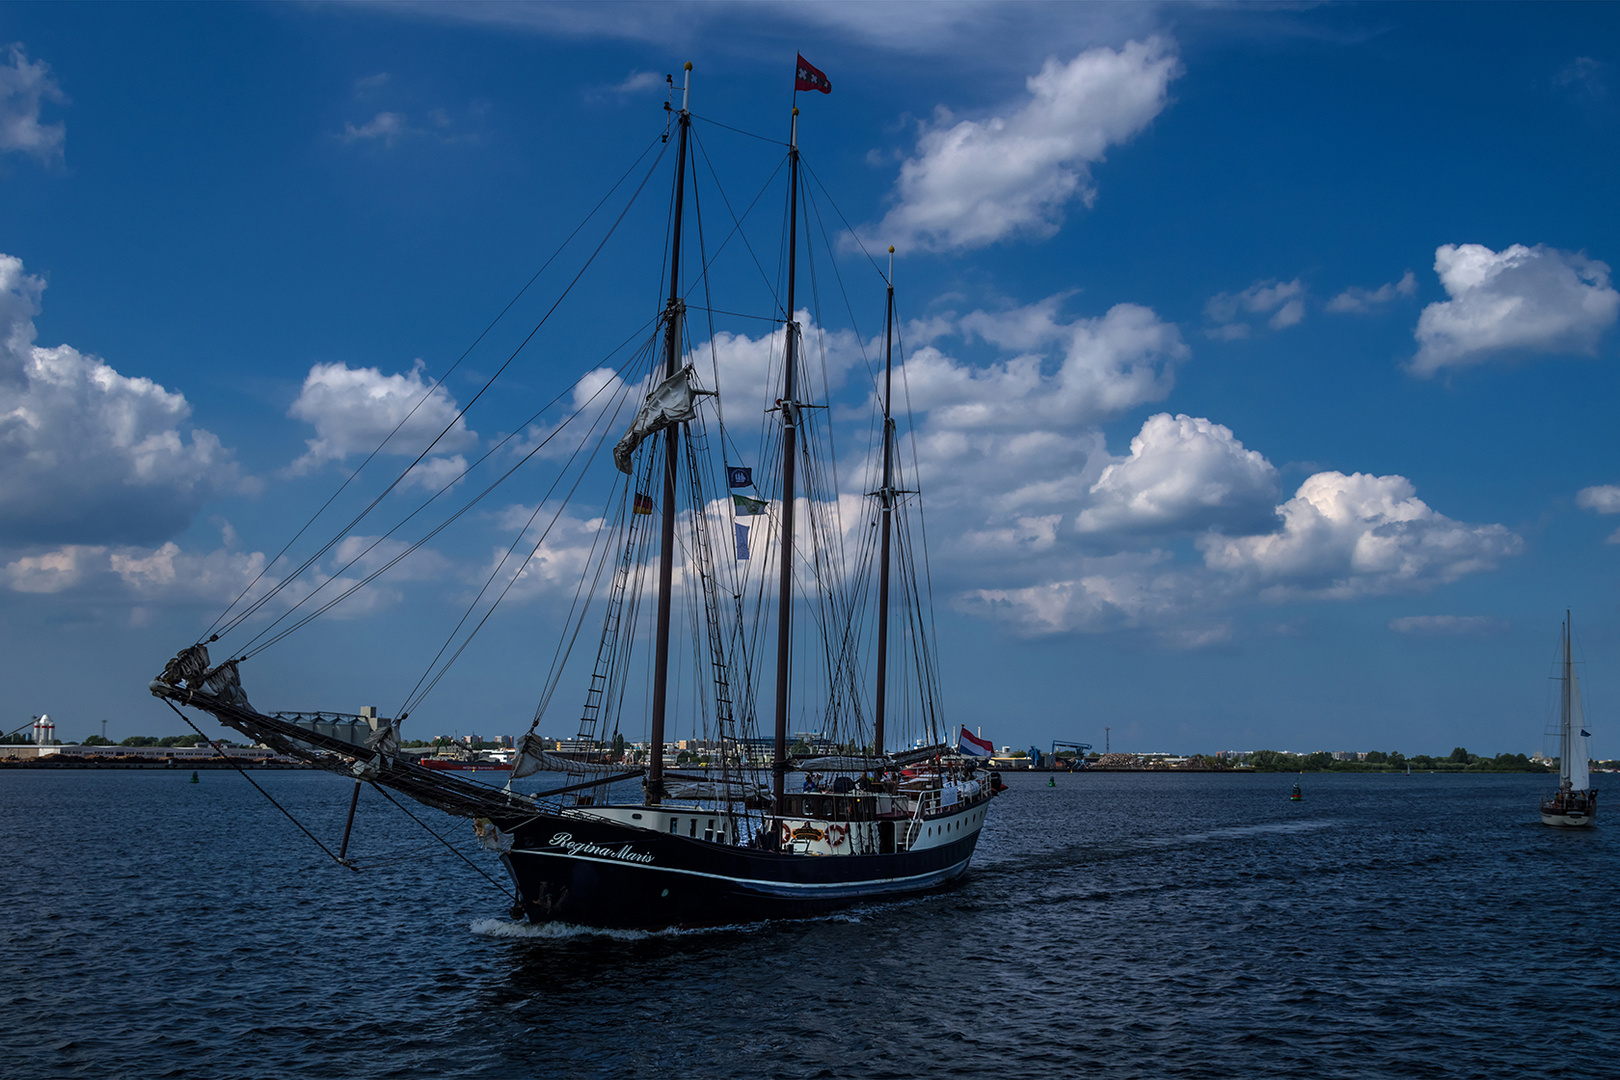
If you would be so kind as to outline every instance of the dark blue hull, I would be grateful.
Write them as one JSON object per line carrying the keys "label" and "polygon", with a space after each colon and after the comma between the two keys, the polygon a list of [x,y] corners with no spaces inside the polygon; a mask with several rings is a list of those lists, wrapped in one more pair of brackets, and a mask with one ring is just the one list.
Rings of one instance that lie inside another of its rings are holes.
{"label": "dark blue hull", "polygon": [[979,835],[977,828],[964,830],[961,838],[920,850],[891,854],[821,856],[783,853],[685,838],[583,817],[547,817],[530,820],[516,829],[511,849],[502,856],[520,894],[517,911],[535,922],[556,921],[602,928],[648,929],[721,925],[817,915],[869,901],[919,894],[945,885],[966,871]]}

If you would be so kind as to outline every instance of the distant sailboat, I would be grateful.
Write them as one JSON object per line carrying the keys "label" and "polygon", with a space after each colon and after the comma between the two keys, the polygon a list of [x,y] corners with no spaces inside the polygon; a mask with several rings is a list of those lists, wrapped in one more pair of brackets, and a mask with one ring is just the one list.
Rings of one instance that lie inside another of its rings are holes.
{"label": "distant sailboat", "polygon": [[1546,825],[1578,827],[1590,825],[1595,817],[1597,791],[1590,786],[1587,741],[1590,733],[1586,730],[1579,688],[1572,659],[1570,618],[1568,611],[1562,631],[1562,654],[1560,706],[1560,777],[1558,789],[1554,796],[1541,802],[1541,820]]}

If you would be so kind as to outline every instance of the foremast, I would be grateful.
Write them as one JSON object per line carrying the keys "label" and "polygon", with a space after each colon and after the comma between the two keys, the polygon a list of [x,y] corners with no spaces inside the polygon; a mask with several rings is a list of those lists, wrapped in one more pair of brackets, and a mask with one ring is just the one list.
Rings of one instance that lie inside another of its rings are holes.
{"label": "foremast", "polygon": [[[673,423],[664,429],[664,470],[653,683],[649,738],[651,743],[645,786],[646,803],[657,806],[663,795],[663,755],[665,740],[671,628],[674,539],[676,520],[677,459],[683,423]],[[691,119],[689,105],[692,62],[686,62],[681,108],[677,117],[678,132],[676,182],[671,241],[670,292],[665,315],[665,379],[673,378],[680,370],[681,321],[684,308],[679,281],[687,143]]]}

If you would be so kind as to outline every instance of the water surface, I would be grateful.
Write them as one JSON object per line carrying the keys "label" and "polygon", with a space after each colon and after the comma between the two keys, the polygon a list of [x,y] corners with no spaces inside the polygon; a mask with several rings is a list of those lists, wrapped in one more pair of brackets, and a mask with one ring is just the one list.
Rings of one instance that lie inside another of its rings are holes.
{"label": "water surface", "polygon": [[[1548,776],[1109,774],[1016,777],[995,806],[969,878],[944,894],[808,922],[660,934],[588,933],[510,923],[504,893],[370,789],[362,795],[351,854],[369,868],[357,874],[335,866],[236,773],[187,771],[7,771],[2,774],[0,1001],[8,1077],[984,1077],[1593,1077],[1613,1074],[1620,1051],[1620,916],[1615,901],[1620,799],[1607,823],[1585,831],[1540,826],[1535,803],[1554,783]],[[327,774],[256,772],[254,778],[335,849],[351,785]],[[500,866],[473,846],[470,825],[411,807],[497,880]],[[1306,800],[1286,798],[1298,778]]]}

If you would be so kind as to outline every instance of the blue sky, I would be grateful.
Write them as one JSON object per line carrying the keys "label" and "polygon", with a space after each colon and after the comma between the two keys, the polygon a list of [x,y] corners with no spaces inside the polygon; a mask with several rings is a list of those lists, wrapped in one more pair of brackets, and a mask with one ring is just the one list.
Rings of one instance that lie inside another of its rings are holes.
{"label": "blue sky", "polygon": [[[1612,421],[1616,400],[1620,19],[1606,5],[1365,6],[512,4],[0,6],[0,647],[6,653],[8,729],[48,710],[65,737],[177,730],[143,686],[173,649],[192,640],[372,446],[379,414],[449,365],[662,128],[663,74],[695,62],[693,112],[751,132],[784,133],[795,49],[829,74],[835,92],[802,101],[805,160],[869,244],[894,245],[951,715],[1004,744],[1111,738],[1116,749],[1540,750],[1558,619],[1573,607],[1598,755],[1620,690],[1620,455]],[[405,565],[405,578],[249,666],[248,691],[263,708],[389,706],[417,678],[507,524],[492,510],[465,536]],[[611,247],[486,418],[472,417],[435,462],[484,449],[657,309],[661,209],[626,220],[651,240]],[[555,631],[561,593],[537,580],[489,634],[485,662],[416,715],[425,729],[520,731],[540,691],[526,664]],[[770,147],[699,125],[706,149],[751,193],[776,164]],[[846,407],[862,400],[853,344],[823,295]],[[881,281],[845,245],[845,280],[874,293],[857,311],[867,338],[879,331]],[[451,377],[434,408],[468,400],[494,349]],[[727,326],[741,371],[763,352],[760,329]]]}

